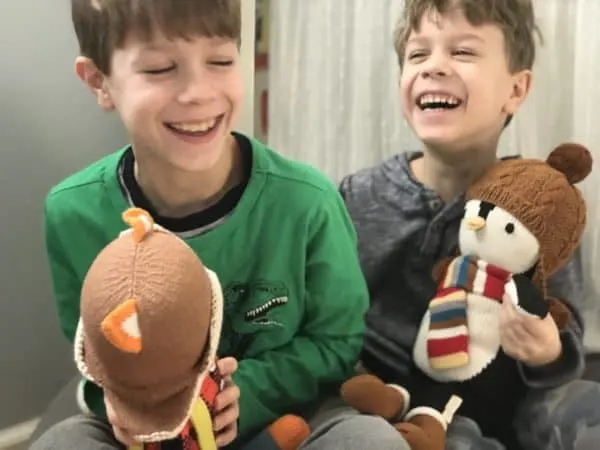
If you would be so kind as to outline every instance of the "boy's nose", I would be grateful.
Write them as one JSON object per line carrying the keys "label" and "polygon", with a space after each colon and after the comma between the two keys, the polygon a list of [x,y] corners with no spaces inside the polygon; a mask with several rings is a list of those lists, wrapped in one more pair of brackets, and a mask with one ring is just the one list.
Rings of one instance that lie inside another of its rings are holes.
{"label": "boy's nose", "polygon": [[181,103],[202,103],[213,99],[215,95],[215,89],[212,80],[208,77],[197,74],[193,74],[181,79],[178,98]]}
{"label": "boy's nose", "polygon": [[438,68],[434,68],[430,69],[426,69],[422,71],[422,77],[425,78],[435,78],[444,77],[448,75],[448,71]]}
{"label": "boy's nose", "polygon": [[443,77],[449,75],[449,70],[447,60],[441,55],[433,53],[423,65],[421,76],[424,78],[439,77]]}

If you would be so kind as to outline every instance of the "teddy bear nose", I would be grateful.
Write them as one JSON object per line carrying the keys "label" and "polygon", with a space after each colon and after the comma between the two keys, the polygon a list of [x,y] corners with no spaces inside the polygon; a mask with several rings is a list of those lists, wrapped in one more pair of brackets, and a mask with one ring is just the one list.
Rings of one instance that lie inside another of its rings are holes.
{"label": "teddy bear nose", "polygon": [[484,228],[486,224],[486,220],[479,216],[475,216],[468,219],[467,219],[466,223],[467,229],[471,230],[472,231],[478,231]]}

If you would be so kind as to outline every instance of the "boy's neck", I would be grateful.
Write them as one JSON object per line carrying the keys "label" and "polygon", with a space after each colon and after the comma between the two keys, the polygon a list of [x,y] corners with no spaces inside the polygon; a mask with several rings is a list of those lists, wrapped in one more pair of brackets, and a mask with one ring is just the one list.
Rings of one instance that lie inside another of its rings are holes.
{"label": "boy's neck", "polygon": [[242,181],[243,175],[242,159],[238,145],[234,137],[230,136],[226,142],[227,150],[222,153],[222,158],[210,171],[196,173],[177,170],[166,170],[160,161],[150,160],[136,161],[135,166],[135,177],[144,194],[160,216],[178,218],[202,211],[217,203],[230,189]]}
{"label": "boy's neck", "polygon": [[438,152],[426,149],[421,158],[416,159],[411,162],[411,169],[416,179],[437,193],[445,203],[450,203],[465,192],[470,185],[490,166],[497,160],[496,152],[480,149],[464,152],[464,157],[446,158]]}

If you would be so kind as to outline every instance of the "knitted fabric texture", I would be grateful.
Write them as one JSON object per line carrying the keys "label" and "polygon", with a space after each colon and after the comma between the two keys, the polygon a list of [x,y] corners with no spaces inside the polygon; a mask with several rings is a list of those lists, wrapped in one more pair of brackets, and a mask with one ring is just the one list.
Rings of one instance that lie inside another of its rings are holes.
{"label": "knitted fabric texture", "polygon": [[169,439],[177,435],[184,427],[206,374],[213,363],[220,332],[220,312],[222,297],[216,291],[220,288],[194,252],[183,240],[156,225],[145,211],[135,209],[126,211],[124,218],[132,226],[102,250],[89,269],[84,281],[81,293],[81,317],[76,338],[76,358],[80,372],[101,387],[126,429],[132,434],[146,441]]}
{"label": "knitted fabric texture", "polygon": [[430,366],[434,369],[441,370],[464,366],[469,363],[469,336],[467,318],[467,309],[468,295],[472,293],[483,297],[491,301],[502,302],[505,294],[505,285],[512,278],[510,273],[496,266],[489,264],[482,260],[471,256],[460,256],[453,259],[446,268],[440,281],[436,295],[429,304],[430,320],[427,348]]}
{"label": "knitted fabric texture", "polygon": [[545,161],[533,159],[520,159],[502,160],[496,164],[471,186],[467,193],[467,200],[476,199],[486,201],[502,208],[511,214],[524,224],[539,241],[541,255],[533,276],[534,283],[546,298],[547,292],[546,280],[550,276],[571,258],[582,237],[586,221],[586,206],[582,194],[573,184],[585,178],[591,169],[591,156],[585,147],[575,144],[563,144],[555,149]]}
{"label": "knitted fabric texture", "polygon": [[[195,427],[191,419],[189,419],[178,437],[171,440],[162,442],[148,443],[143,446],[143,450],[166,450],[170,448],[179,448],[183,450],[204,450],[201,444],[202,436],[200,432]],[[204,381],[197,401],[204,402],[212,419],[214,419],[215,413],[215,403],[216,397],[221,388],[222,378],[216,369],[210,372]],[[214,436],[207,436],[212,441],[210,446],[216,446],[214,440]],[[208,426],[212,426],[212,422]]]}

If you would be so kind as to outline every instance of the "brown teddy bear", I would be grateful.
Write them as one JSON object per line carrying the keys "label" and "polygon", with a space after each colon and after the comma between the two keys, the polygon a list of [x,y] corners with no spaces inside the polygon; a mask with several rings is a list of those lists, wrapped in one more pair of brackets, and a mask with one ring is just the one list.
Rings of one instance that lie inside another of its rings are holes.
{"label": "brown teddy bear", "polygon": [[[223,315],[223,296],[218,276],[206,267],[190,247],[180,238],[156,224],[147,212],[138,208],[131,208],[122,215],[129,227],[101,251],[87,272],[81,291],[80,318],[75,340],[75,357],[78,369],[83,376],[102,387],[106,398],[110,401],[123,426],[141,444],[133,448],[159,450],[168,442],[168,448],[184,448],[188,450],[217,450],[212,425],[215,398],[223,386],[216,365]],[[294,450],[309,433],[305,420],[295,416],[284,416],[268,428],[268,441],[273,449]]]}
{"label": "brown teddy bear", "polygon": [[499,161],[483,174],[467,191],[465,212],[459,230],[459,255],[441,260],[433,271],[437,289],[422,320],[413,348],[414,374],[402,386],[384,382],[371,374],[361,374],[347,381],[341,391],[343,399],[361,412],[380,416],[392,422],[414,450],[444,450],[446,429],[456,412],[477,422],[484,433],[492,437],[509,434],[516,407],[527,389],[521,378],[525,369],[501,350],[499,317],[503,302],[511,301],[520,313],[543,318],[550,313],[561,330],[572,317],[561,299],[548,298],[546,280],[569,260],[581,241],[586,221],[586,205],[581,193],[574,185],[587,177],[593,167],[590,152],[578,144],[563,144],[552,151],[546,161],[534,159],[510,159]]}

